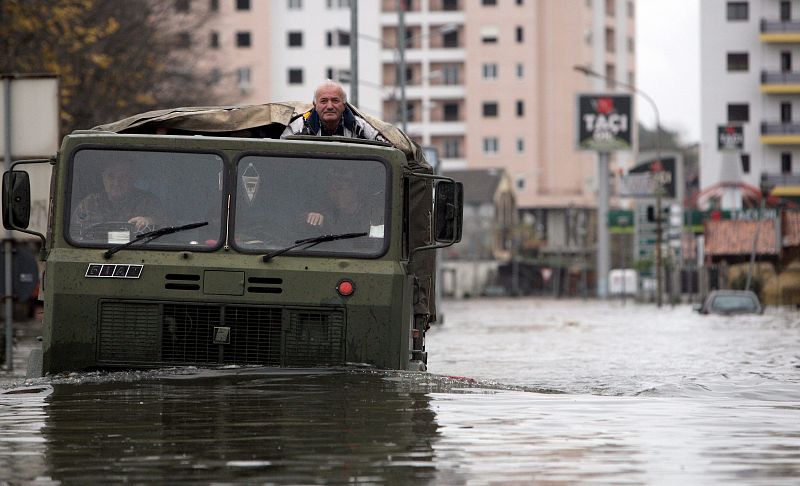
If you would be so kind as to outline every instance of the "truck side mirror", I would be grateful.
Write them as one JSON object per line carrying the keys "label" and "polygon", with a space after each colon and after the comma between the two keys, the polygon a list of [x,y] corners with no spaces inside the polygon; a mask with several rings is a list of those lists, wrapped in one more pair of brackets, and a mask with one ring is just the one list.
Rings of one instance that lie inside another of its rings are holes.
{"label": "truck side mirror", "polygon": [[7,229],[26,229],[29,225],[31,209],[31,201],[30,182],[28,173],[23,171],[8,171],[3,174],[2,201],[3,226]]}
{"label": "truck side mirror", "polygon": [[434,217],[434,237],[437,242],[453,243],[460,242],[462,235],[463,213],[463,183],[447,180],[436,181],[435,192]]}

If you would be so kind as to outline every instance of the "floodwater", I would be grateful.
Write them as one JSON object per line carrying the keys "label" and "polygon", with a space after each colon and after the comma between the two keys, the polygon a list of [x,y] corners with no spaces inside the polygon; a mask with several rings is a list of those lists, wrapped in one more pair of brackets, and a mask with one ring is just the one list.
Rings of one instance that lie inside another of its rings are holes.
{"label": "floodwater", "polygon": [[768,311],[765,315],[729,317],[699,316],[687,306],[667,307],[578,300],[499,300],[446,301],[445,322],[428,332],[429,373],[384,372],[369,370],[176,369],[156,372],[77,374],[33,380],[0,390],[0,484],[162,483],[167,484],[595,484],[797,484],[800,477],[800,311]]}

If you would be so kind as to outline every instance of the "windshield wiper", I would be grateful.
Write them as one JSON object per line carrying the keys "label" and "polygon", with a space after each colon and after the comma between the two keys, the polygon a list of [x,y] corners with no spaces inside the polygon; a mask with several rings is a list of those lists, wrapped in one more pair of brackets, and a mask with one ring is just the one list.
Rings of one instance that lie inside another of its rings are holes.
{"label": "windshield wiper", "polygon": [[143,243],[147,243],[165,235],[196,228],[208,225],[208,222],[198,222],[177,226],[170,226],[139,234],[133,239],[125,243],[120,244],[110,248],[103,254],[105,259],[109,259],[113,254],[134,244],[141,241],[148,240]]}
{"label": "windshield wiper", "polygon": [[360,232],[358,233],[328,234],[294,241],[294,244],[287,247],[275,250],[263,255],[262,260],[266,263],[274,257],[285,253],[300,246],[307,245],[304,249],[310,248],[320,243],[337,240],[356,238],[366,236],[370,233],[366,232]]}

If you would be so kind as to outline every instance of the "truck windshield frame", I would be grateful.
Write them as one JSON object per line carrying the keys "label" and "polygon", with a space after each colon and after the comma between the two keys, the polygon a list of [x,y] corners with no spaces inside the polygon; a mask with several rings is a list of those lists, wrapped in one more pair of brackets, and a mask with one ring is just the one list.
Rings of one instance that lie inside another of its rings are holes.
{"label": "truck windshield frame", "polygon": [[230,243],[239,252],[263,254],[291,246],[301,240],[322,235],[366,232],[366,237],[358,238],[325,240],[317,245],[294,249],[282,256],[330,256],[375,259],[382,257],[389,249],[391,220],[391,165],[381,157],[327,157],[323,154],[298,156],[285,154],[244,153],[236,160],[235,179],[232,201],[232,229]]}
{"label": "truck windshield frame", "polygon": [[199,221],[208,221],[208,225],[167,235],[148,245],[135,247],[146,250],[197,251],[214,251],[223,245],[225,187],[227,166],[224,154],[216,151],[182,151],[178,150],[117,148],[104,145],[85,145],[77,148],[70,154],[66,196],[67,207],[64,211],[64,237],[73,247],[108,248],[133,240],[139,234],[165,227],[176,227]]}

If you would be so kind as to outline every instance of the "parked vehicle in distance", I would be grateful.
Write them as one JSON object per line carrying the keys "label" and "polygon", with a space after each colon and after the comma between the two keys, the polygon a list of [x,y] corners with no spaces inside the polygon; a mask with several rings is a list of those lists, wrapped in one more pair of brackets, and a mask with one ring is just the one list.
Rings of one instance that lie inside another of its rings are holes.
{"label": "parked vehicle in distance", "polygon": [[703,304],[699,304],[695,306],[695,310],[702,314],[719,314],[724,315],[747,314],[759,314],[763,313],[764,309],[760,302],[758,297],[754,292],[747,290],[714,290],[708,295]]}

